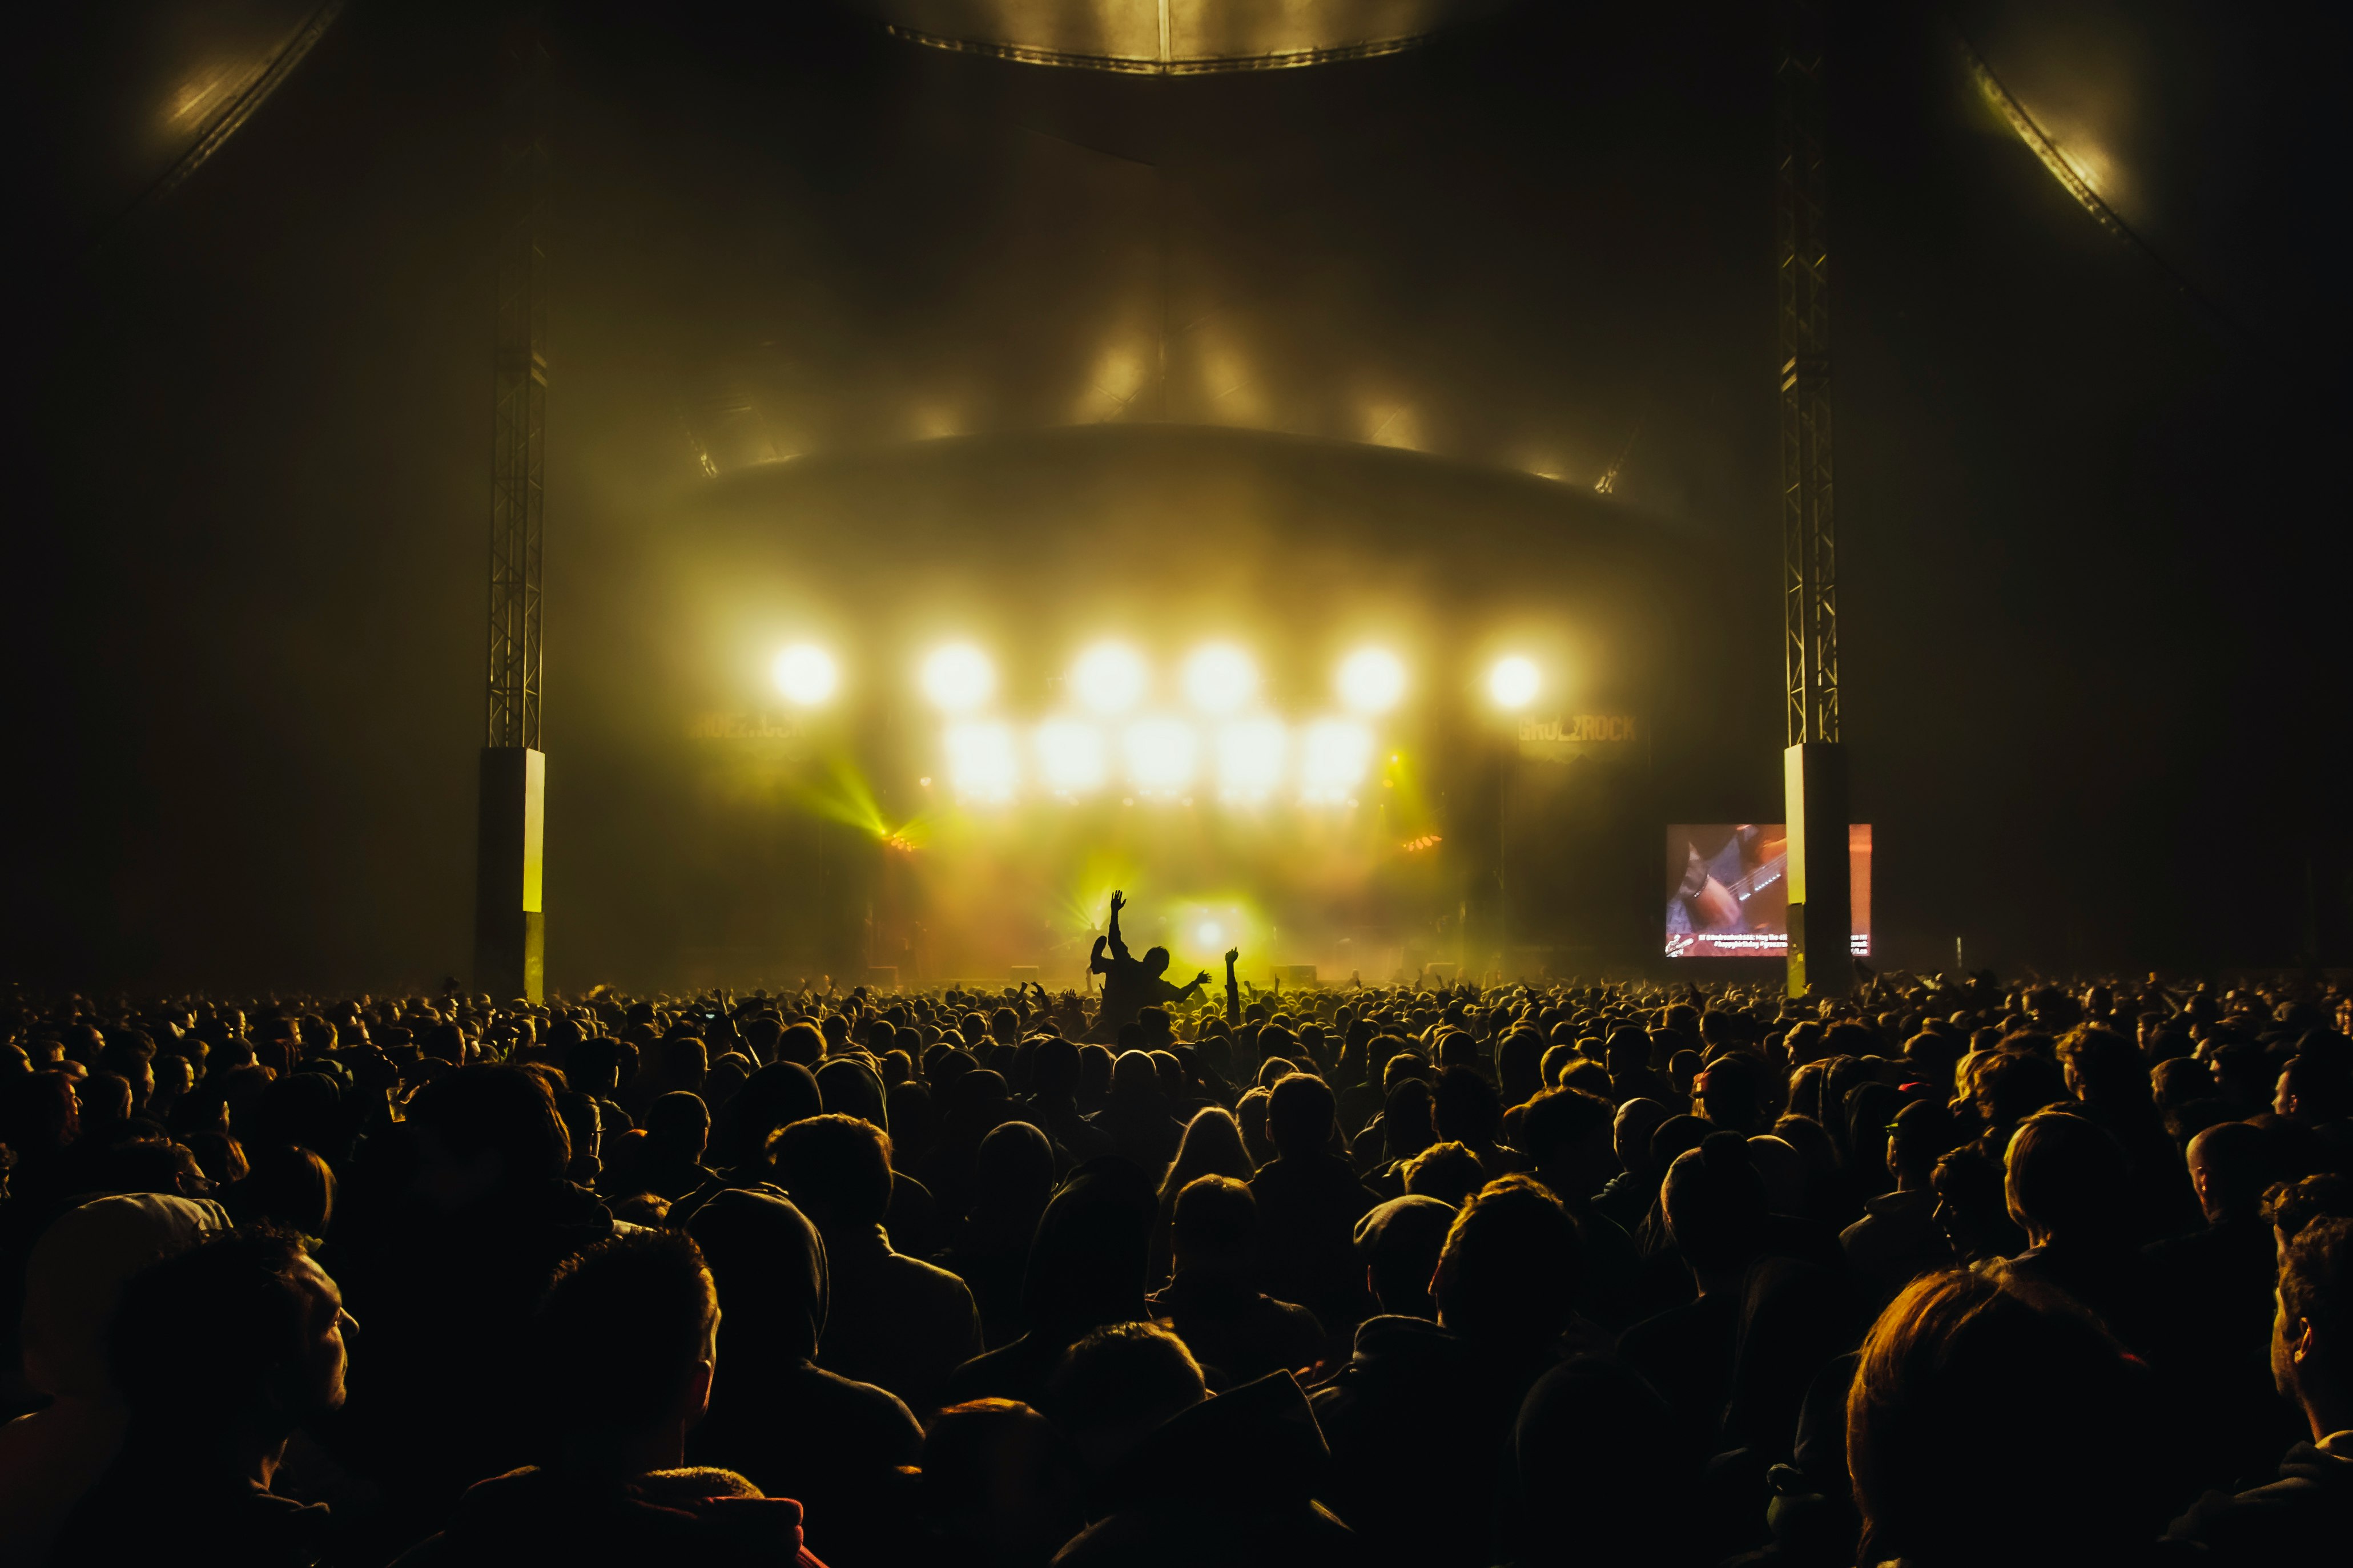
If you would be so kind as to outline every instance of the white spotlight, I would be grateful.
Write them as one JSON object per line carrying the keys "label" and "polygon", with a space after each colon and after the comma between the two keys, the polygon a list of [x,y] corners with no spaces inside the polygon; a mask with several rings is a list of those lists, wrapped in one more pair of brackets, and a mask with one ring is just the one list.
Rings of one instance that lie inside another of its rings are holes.
{"label": "white spotlight", "polygon": [[1197,650],[1187,661],[1183,678],[1187,695],[1197,707],[1210,713],[1229,713],[1246,704],[1258,689],[1258,670],[1247,653],[1231,644],[1212,644]]}
{"label": "white spotlight", "polygon": [[1370,729],[1358,721],[1337,719],[1320,721],[1307,727],[1302,738],[1300,773],[1302,798],[1308,803],[1338,803],[1346,799],[1365,779],[1375,747]]}
{"label": "white spotlight", "polygon": [[1166,718],[1145,719],[1129,726],[1123,740],[1129,781],[1139,789],[1174,793],[1190,782],[1195,771],[1198,744],[1194,730],[1183,721]]}
{"label": "white spotlight", "polygon": [[1337,674],[1338,695],[1348,708],[1363,713],[1381,713],[1394,707],[1403,696],[1407,677],[1401,661],[1387,649],[1370,647],[1351,654],[1341,663]]}
{"label": "white spotlight", "polygon": [[957,643],[938,647],[926,660],[922,669],[922,684],[928,697],[941,710],[950,712],[966,711],[982,706],[994,692],[996,677],[993,665],[985,653],[970,644]]}
{"label": "white spotlight", "polygon": [[818,706],[829,699],[837,689],[839,675],[835,662],[828,653],[813,644],[796,644],[782,650],[775,658],[770,674],[780,693],[796,705],[807,707]]}
{"label": "white spotlight", "polygon": [[1263,795],[1281,781],[1287,739],[1282,724],[1271,718],[1246,720],[1226,724],[1217,737],[1218,782],[1221,790],[1229,795],[1244,796]]}
{"label": "white spotlight", "polygon": [[1194,934],[1198,944],[1205,950],[1215,951],[1225,938],[1220,925],[1214,921],[1205,921],[1197,927]]}
{"label": "white spotlight", "polygon": [[1517,710],[1526,707],[1537,695],[1541,683],[1540,673],[1535,664],[1525,657],[1514,655],[1499,659],[1490,671],[1488,685],[1491,697],[1497,705],[1506,710]]}
{"label": "white spotlight", "polygon": [[1009,800],[1019,777],[1012,731],[1002,723],[968,721],[950,725],[945,733],[947,773],[959,795],[986,801]]}
{"label": "white spotlight", "polygon": [[1047,786],[1059,793],[1074,795],[1099,788],[1106,782],[1107,765],[1104,734],[1097,727],[1076,720],[1056,719],[1041,723],[1036,734],[1036,744],[1041,776]]}
{"label": "white spotlight", "polygon": [[1115,713],[1132,708],[1142,697],[1147,681],[1144,663],[1133,650],[1119,643],[1102,643],[1084,651],[1072,670],[1071,684],[1080,700],[1098,712]]}

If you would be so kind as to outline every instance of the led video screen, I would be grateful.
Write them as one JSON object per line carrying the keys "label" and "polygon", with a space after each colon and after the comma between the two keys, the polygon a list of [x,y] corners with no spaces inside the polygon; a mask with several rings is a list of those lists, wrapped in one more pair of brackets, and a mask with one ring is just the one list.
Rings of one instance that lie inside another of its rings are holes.
{"label": "led video screen", "polygon": [[[1788,945],[1787,831],[1780,824],[1671,825],[1666,836],[1664,951],[1668,957],[1785,955]],[[1870,824],[1849,826],[1852,952],[1860,958],[1871,955],[1871,872],[1873,833]]]}

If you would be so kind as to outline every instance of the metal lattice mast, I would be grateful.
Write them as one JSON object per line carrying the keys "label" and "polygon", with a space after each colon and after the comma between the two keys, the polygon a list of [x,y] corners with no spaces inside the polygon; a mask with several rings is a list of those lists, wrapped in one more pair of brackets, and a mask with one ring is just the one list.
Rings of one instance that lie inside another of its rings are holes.
{"label": "metal lattice mast", "polygon": [[526,36],[510,44],[503,66],[500,184],[501,232],[497,256],[497,300],[486,731],[487,747],[542,749],[542,580],[543,546],[546,282],[545,219],[549,160],[544,107],[547,54],[535,37]]}
{"label": "metal lattice mast", "polygon": [[543,592],[547,291],[545,227],[549,163],[546,106],[549,58],[533,30],[523,27],[512,36],[501,58],[493,442],[485,744],[480,758],[477,858],[474,984],[500,999],[542,1000],[544,981],[543,879],[545,764],[542,725]]}
{"label": "metal lattice mast", "polygon": [[1784,0],[1776,83],[1778,289],[1781,369],[1779,427],[1782,505],[1784,644],[1787,744],[1841,740],[1836,526],[1833,502],[1828,258],[1824,150],[1826,122],[1821,6],[1805,0]]}

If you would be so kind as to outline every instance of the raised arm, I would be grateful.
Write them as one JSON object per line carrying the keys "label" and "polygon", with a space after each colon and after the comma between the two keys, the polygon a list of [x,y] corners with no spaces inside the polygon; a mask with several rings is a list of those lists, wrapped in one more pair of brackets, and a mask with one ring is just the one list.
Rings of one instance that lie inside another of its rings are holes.
{"label": "raised arm", "polygon": [[1240,995],[1236,974],[1239,949],[1229,949],[1224,956],[1225,967],[1226,1020],[1229,1027],[1239,1027],[1241,1018]]}
{"label": "raised arm", "polygon": [[1132,956],[1123,939],[1120,927],[1120,913],[1125,903],[1123,891],[1114,890],[1112,896],[1108,930],[1108,942],[1113,956],[1118,960],[1126,961]]}

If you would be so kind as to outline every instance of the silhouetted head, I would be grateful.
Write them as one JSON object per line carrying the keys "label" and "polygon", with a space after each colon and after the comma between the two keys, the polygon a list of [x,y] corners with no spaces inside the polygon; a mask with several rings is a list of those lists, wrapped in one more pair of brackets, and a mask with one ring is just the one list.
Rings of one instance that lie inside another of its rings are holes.
{"label": "silhouetted head", "polygon": [[2130,1168],[2121,1146],[2103,1127],[2076,1113],[2052,1109],[2030,1116],[2011,1137],[2007,1155],[2005,1192],[2009,1213],[2035,1246],[2091,1240],[2115,1231],[2128,1211]]}
{"label": "silhouetted head", "polygon": [[1178,1269],[1241,1268],[1247,1264],[1257,1228],[1258,1208],[1247,1184],[1224,1175],[1211,1174],[1195,1178],[1178,1194],[1173,1210],[1173,1254]]}
{"label": "silhouetted head", "polygon": [[1164,1423],[1208,1397],[1202,1372],[1192,1353],[1177,1336],[1152,1322],[1134,1321],[1110,1325],[1089,1333],[1068,1350],[1052,1377],[1046,1396],[1046,1410],[1071,1443],[1088,1477],[1100,1479]]}
{"label": "silhouetted head", "polygon": [[1672,1546],[1683,1532],[1677,1521],[1683,1495],[1675,1422],[1670,1407],[1639,1373],[1609,1358],[1580,1355],[1538,1379],[1523,1404],[1513,1433],[1512,1452],[1523,1496],[1531,1507],[1525,1561],[1585,1568],[1627,1568],[1681,1558]]}
{"label": "silhouetted head", "polygon": [[1897,1558],[1929,1568],[2002,1563],[2053,1563],[2130,1561],[2164,1523],[2145,1453],[2117,1434],[2135,1431],[2146,1407],[2143,1380],[2121,1347],[2071,1303],[1989,1274],[1956,1270],[1916,1279],[1883,1312],[1865,1342],[1847,1401],[1848,1459],[1865,1528],[1859,1562]]}
{"label": "silhouetted head", "polygon": [[828,1279],[825,1250],[815,1226],[793,1204],[771,1192],[728,1188],[696,1209],[685,1227],[702,1251],[726,1313],[719,1337],[732,1362],[806,1361],[817,1356],[828,1312]]}
{"label": "silhouetted head", "polygon": [[1384,1312],[1428,1318],[1437,1315],[1430,1283],[1458,1210],[1437,1198],[1409,1194],[1377,1205],[1358,1222],[1355,1231],[1355,1248],[1366,1266],[1369,1284]]}
{"label": "silhouetted head", "polygon": [[980,1562],[1004,1564],[1045,1563],[1084,1523],[1079,1512],[1079,1486],[1062,1435],[1037,1411],[1014,1400],[983,1398],[942,1409],[927,1426],[920,1458],[921,1496],[925,1522],[941,1539],[976,1553]]}
{"label": "silhouetted head", "polygon": [[794,1123],[776,1133],[770,1151],[778,1182],[824,1234],[841,1238],[856,1228],[880,1226],[888,1211],[892,1188],[888,1135],[863,1119],[830,1112]]}
{"label": "silhouetted head", "polygon": [[2329,1216],[2306,1225],[2281,1252],[2271,1358],[2275,1383],[2281,1394],[2296,1402],[2310,1415],[2316,1436],[2327,1426],[2339,1426],[2347,1396],[2353,1392],[2353,1220]]}
{"label": "silhouetted head", "polygon": [[1275,1083],[1267,1100],[1266,1124],[1267,1135],[1281,1157],[1293,1158],[1324,1150],[1331,1141],[1336,1103],[1330,1089],[1321,1079],[1303,1073],[1292,1073]]}
{"label": "silhouetted head", "polygon": [[299,1237],[264,1226],[216,1234],[135,1276],[123,1288],[108,1338],[113,1378],[135,1423],[153,1422],[189,1435],[245,1426],[282,1434],[343,1405],[347,1359],[343,1333],[351,1322],[334,1282],[311,1260]]}
{"label": "silhouetted head", "polygon": [[1061,1337],[1065,1344],[1093,1327],[1146,1317],[1144,1297],[1150,1231],[1158,1213],[1150,1182],[1132,1163],[1116,1156],[1103,1156],[1081,1165],[1057,1191],[1039,1218],[1025,1270],[1023,1305],[1036,1331]]}
{"label": "silhouetted head", "polygon": [[2201,1131],[2189,1141],[2186,1150],[2187,1166],[2203,1210],[2211,1225],[2254,1218],[2261,1214],[2265,1193],[2285,1176],[2276,1140],[2268,1130],[2245,1122],[2221,1122]]}
{"label": "silhouetted head", "polygon": [[1671,1237],[1704,1283],[1741,1270],[1757,1255],[1767,1210],[1766,1189],[1745,1139],[1734,1132],[1711,1132],[1698,1147],[1678,1155],[1669,1168],[1662,1191],[1662,1203]]}
{"label": "silhouetted head", "polygon": [[491,1194],[564,1179],[571,1157],[568,1134],[544,1079],[522,1067],[483,1063],[447,1072],[412,1095],[406,1114],[418,1134],[417,1189],[429,1202],[448,1212],[464,1208]]}
{"label": "silhouetted head", "polygon": [[714,1163],[730,1167],[761,1157],[772,1133],[786,1125],[823,1112],[822,1097],[814,1078],[805,1067],[791,1061],[776,1061],[753,1072],[716,1118],[710,1152]]}
{"label": "silhouetted head", "polygon": [[1487,1173],[1474,1152],[1460,1142],[1447,1142],[1433,1144],[1404,1163],[1400,1172],[1406,1194],[1433,1197],[1452,1206],[1460,1206],[1486,1184]]}
{"label": "silhouetted head", "polygon": [[1432,1290],[1441,1325],[1488,1349],[1509,1352],[1533,1347],[1562,1331],[1575,1312],[1575,1296],[1583,1278],[1583,1243],[1574,1221],[1549,1191],[1529,1177],[1509,1174],[1489,1184],[1457,1214],[1449,1232],[1433,1277]]}
{"label": "silhouetted head", "polygon": [[532,1326],[532,1343],[543,1360],[543,1413],[566,1446],[618,1452],[671,1425],[691,1426],[707,1406],[716,1354],[719,1305],[714,1284],[695,1242],[685,1233],[650,1229],[625,1233],[597,1243],[560,1266]]}

